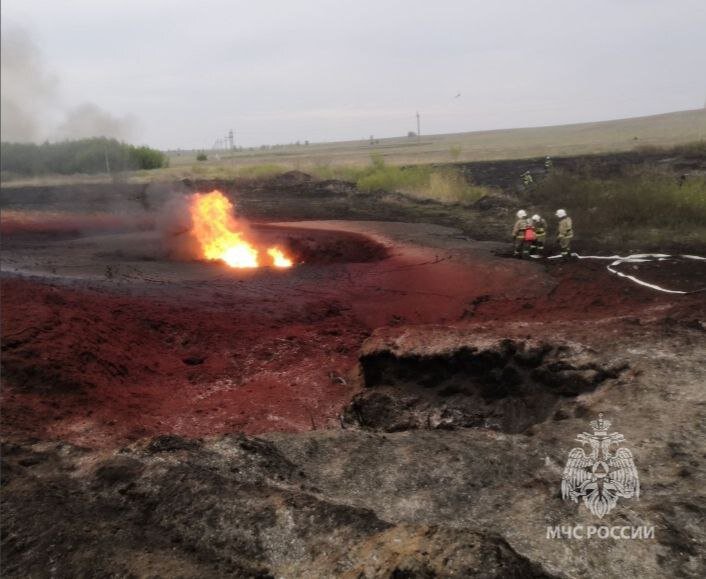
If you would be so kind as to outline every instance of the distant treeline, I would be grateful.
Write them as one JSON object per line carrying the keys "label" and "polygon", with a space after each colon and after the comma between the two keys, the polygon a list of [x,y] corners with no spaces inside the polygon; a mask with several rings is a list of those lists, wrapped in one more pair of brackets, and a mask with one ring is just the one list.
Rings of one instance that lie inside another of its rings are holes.
{"label": "distant treeline", "polygon": [[71,174],[84,173],[88,174],[159,168],[168,166],[168,157],[159,151],[145,146],[138,147],[107,138],[93,138],[62,142],[38,144],[12,143],[0,143],[1,167],[3,173],[31,176],[50,174]]}

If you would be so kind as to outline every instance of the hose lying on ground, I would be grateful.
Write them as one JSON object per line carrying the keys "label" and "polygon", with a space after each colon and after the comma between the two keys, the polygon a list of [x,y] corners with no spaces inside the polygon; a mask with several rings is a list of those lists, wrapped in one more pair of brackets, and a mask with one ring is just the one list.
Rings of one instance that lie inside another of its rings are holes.
{"label": "hose lying on ground", "polygon": [[[640,285],[659,291],[666,293],[685,295],[706,291],[706,288],[691,291],[673,290],[664,288],[655,284],[651,284],[631,275],[619,271],[615,268],[624,263],[640,263],[656,261],[665,261],[670,259],[679,258],[703,261],[706,261],[706,257],[691,255],[680,255],[674,256],[667,254],[637,254],[626,256],[583,256],[573,252],[570,256],[580,259],[611,260],[611,263],[607,266],[607,270],[612,273],[619,276],[630,280]],[[562,255],[554,255],[546,258],[549,259],[557,259],[562,257]]]}

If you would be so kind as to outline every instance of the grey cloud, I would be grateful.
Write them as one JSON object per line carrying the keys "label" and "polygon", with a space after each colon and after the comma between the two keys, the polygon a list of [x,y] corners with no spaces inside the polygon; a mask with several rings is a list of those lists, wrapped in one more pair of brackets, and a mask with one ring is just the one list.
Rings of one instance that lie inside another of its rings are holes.
{"label": "grey cloud", "polygon": [[76,139],[99,136],[106,136],[121,139],[128,139],[133,132],[135,123],[134,118],[126,117],[116,117],[92,103],[83,103],[67,112],[66,118],[55,131],[56,139]]}
{"label": "grey cloud", "polygon": [[[576,0],[571,2],[511,0],[493,3],[486,0],[338,0],[334,1],[246,0],[149,0],[47,2],[40,0],[3,0],[3,12],[20,19],[23,13],[61,72],[63,90],[71,103],[97,102],[120,118],[138,111],[146,142],[161,147],[208,147],[232,126],[242,145],[400,135],[414,128],[414,112],[421,111],[425,132],[451,132],[568,123],[651,114],[700,107],[706,95],[706,3],[701,0]],[[463,98],[450,100],[459,91]]]}

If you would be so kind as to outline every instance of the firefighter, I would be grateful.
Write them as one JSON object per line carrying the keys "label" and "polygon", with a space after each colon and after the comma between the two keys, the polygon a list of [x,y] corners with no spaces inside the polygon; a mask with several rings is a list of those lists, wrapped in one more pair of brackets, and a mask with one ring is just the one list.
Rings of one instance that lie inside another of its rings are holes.
{"label": "firefighter", "polygon": [[531,252],[534,255],[543,255],[545,246],[547,225],[546,221],[537,214],[532,216],[532,221],[534,226],[535,240],[532,245]]}
{"label": "firefighter", "polygon": [[528,220],[526,211],[521,209],[516,214],[517,219],[513,227],[512,233],[514,242],[514,249],[513,256],[516,257],[521,258],[525,250],[526,245],[525,240],[526,231],[530,224],[530,220]]}
{"label": "firefighter", "polygon": [[553,167],[553,162],[550,156],[548,155],[547,155],[544,162],[545,170],[548,173],[550,173]]}
{"label": "firefighter", "polygon": [[531,172],[528,170],[522,174],[522,181],[525,189],[530,189],[533,184],[534,181]]}
{"label": "firefighter", "polygon": [[562,257],[566,258],[570,257],[571,251],[571,240],[573,236],[572,220],[564,209],[558,209],[556,212],[556,216],[559,220],[557,238],[558,243],[560,247]]}

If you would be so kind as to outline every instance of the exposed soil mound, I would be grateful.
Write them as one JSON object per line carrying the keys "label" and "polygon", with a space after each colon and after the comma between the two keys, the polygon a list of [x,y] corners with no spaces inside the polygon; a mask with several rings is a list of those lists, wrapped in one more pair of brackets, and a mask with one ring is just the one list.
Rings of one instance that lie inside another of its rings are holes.
{"label": "exposed soil mound", "polygon": [[277,176],[273,177],[272,182],[275,186],[280,185],[295,185],[312,182],[313,178],[311,175],[297,170],[289,171]]}
{"label": "exposed soil mound", "polygon": [[627,366],[616,361],[600,359],[596,353],[581,345],[504,339],[475,338],[460,332],[444,335],[436,342],[428,332],[418,332],[419,342],[413,336],[420,330],[415,329],[411,335],[408,331],[391,341],[377,333],[364,344],[360,361],[364,383],[368,390],[356,396],[345,411],[346,422],[368,428],[389,431],[430,428],[483,427],[511,433],[523,432],[530,426],[547,419],[562,406],[562,401],[593,390],[607,380],[617,378]]}

